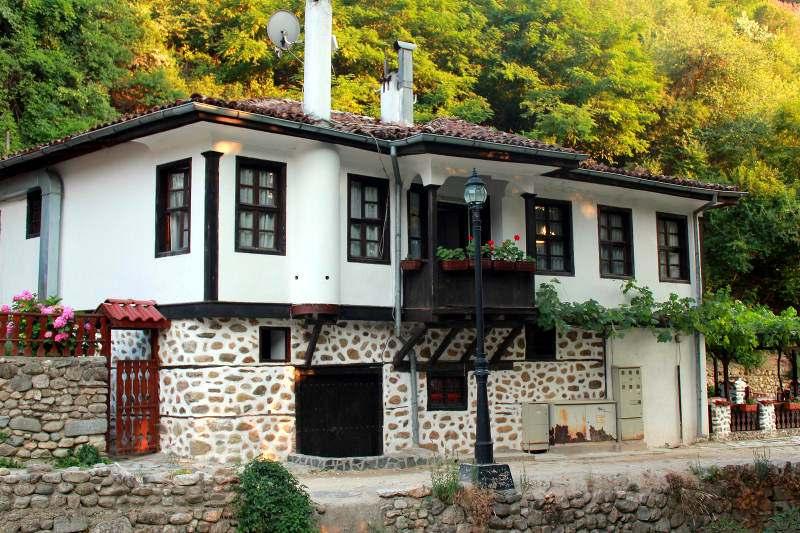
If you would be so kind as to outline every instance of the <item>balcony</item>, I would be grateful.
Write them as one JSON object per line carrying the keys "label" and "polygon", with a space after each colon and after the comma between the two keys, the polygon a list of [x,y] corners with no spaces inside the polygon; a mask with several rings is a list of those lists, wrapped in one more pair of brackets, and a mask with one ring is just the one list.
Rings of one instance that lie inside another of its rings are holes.
{"label": "balcony", "polygon": [[[408,321],[432,322],[457,318],[474,313],[474,268],[458,271],[444,271],[439,261],[423,261],[419,270],[403,271],[403,314]],[[534,315],[535,295],[534,273],[526,271],[483,269],[483,297],[485,314],[489,317],[525,318]]]}

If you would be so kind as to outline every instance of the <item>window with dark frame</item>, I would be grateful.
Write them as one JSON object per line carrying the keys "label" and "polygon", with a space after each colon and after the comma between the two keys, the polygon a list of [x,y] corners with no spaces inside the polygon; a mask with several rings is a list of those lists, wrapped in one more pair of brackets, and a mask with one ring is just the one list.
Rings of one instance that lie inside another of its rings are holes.
{"label": "window with dark frame", "polygon": [[426,254],[427,250],[427,246],[425,234],[426,230],[426,203],[423,189],[419,186],[412,185],[408,192],[407,199],[408,223],[408,258],[413,259],[422,259]]}
{"label": "window with dark frame", "polygon": [[556,360],[557,344],[557,334],[555,328],[547,330],[543,329],[537,324],[531,323],[525,325],[526,352],[525,357],[527,361],[552,361]]}
{"label": "window with dark frame", "polygon": [[632,220],[631,211],[626,209],[598,206],[598,220],[600,271],[601,277],[626,278],[633,276]]}
{"label": "window with dark frame", "polygon": [[688,231],[687,218],[683,216],[657,213],[657,228],[659,275],[660,281],[689,282],[688,251]]}
{"label": "window with dark frame", "polygon": [[240,157],[237,157],[236,229],[236,252],[275,254],[285,254],[285,164]]}
{"label": "window with dark frame", "polygon": [[259,363],[280,362],[289,362],[291,359],[290,328],[263,326],[259,328]]}
{"label": "window with dark frame", "polygon": [[388,180],[359,176],[349,175],[349,191],[348,260],[354,262],[389,263],[389,255],[390,249],[388,235],[389,222],[388,203]]}
{"label": "window with dark frame", "polygon": [[535,203],[535,237],[537,268],[537,272],[545,274],[572,274],[574,270],[572,256],[572,236],[571,203],[567,201],[561,201],[536,198]]}
{"label": "window with dark frame", "polygon": [[42,202],[42,193],[40,188],[29,190],[27,196],[26,219],[26,237],[27,239],[39,237],[41,230]]}
{"label": "window with dark frame", "polygon": [[191,159],[181,161],[159,166],[157,170],[156,202],[157,218],[157,233],[156,237],[157,255],[174,255],[189,252],[190,244],[190,219]]}
{"label": "window with dark frame", "polygon": [[461,371],[441,371],[429,370],[427,374],[428,402],[428,410],[467,410],[467,378],[465,370]]}

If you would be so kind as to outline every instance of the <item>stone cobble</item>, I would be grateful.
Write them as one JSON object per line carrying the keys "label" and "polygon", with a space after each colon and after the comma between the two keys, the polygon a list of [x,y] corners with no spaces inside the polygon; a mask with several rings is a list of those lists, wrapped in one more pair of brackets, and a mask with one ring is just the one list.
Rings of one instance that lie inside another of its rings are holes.
{"label": "stone cobble", "polygon": [[286,460],[290,463],[301,465],[323,470],[342,471],[355,471],[379,469],[403,469],[426,465],[429,463],[429,458],[417,455],[405,455],[377,456],[342,458],[335,458],[312,456],[300,454],[290,454]]}
{"label": "stone cobble", "polygon": [[42,459],[67,456],[69,450],[88,443],[103,451],[106,446],[108,387],[108,371],[103,357],[5,357],[0,359],[0,415],[0,456],[27,459]]}

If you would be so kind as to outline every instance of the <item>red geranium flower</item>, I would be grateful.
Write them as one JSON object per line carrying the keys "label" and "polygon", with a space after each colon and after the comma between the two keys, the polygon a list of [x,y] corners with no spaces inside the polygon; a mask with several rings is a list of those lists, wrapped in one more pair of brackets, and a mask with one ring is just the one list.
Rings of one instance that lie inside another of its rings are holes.
{"label": "red geranium flower", "polygon": [[468,238],[469,241],[472,241],[473,240],[473,236],[471,235],[469,235]]}
{"label": "red geranium flower", "polygon": [[488,244],[490,248],[494,248],[495,244],[496,243],[492,240],[490,240],[486,243]]}
{"label": "red geranium flower", "polygon": [[519,234],[515,234],[513,238],[514,238],[515,241],[519,241],[521,238]]}

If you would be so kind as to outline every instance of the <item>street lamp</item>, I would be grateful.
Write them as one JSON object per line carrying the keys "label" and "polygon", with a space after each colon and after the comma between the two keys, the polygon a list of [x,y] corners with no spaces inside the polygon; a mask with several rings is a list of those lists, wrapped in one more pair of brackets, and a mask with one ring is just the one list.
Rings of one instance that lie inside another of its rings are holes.
{"label": "street lamp", "polygon": [[461,465],[461,478],[467,481],[476,482],[481,486],[502,490],[515,488],[508,465],[495,464],[494,459],[489,416],[487,384],[489,369],[484,346],[484,315],[483,308],[481,250],[481,211],[488,196],[486,186],[474,168],[465,185],[464,198],[470,210],[472,234],[474,244],[475,300],[475,326],[476,330],[475,353],[475,375],[477,390],[476,436],[474,451],[474,465],[465,464]]}

